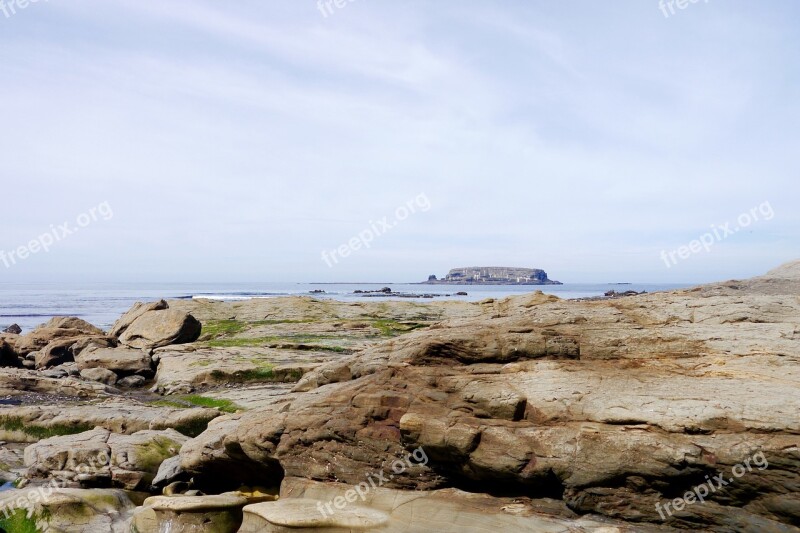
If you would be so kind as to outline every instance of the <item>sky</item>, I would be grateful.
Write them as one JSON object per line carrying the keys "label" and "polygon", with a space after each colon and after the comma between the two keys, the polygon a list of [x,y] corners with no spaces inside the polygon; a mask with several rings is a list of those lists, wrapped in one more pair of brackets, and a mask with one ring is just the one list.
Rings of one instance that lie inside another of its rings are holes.
{"label": "sky", "polygon": [[583,1],[365,0],[191,0],[4,0],[0,7],[0,206],[0,281],[155,281],[420,281],[458,266],[489,265],[541,268],[563,282],[699,282],[755,276],[800,255],[800,134],[800,4],[790,0],[670,2],[654,0]]}

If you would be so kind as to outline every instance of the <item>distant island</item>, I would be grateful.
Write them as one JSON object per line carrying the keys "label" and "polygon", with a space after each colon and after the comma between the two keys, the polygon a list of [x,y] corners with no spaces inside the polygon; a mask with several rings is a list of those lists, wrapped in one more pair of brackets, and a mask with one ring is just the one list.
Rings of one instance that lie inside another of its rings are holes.
{"label": "distant island", "polygon": [[423,284],[472,285],[561,285],[561,282],[550,280],[546,272],[540,269],[505,267],[466,267],[451,269],[445,277],[440,279],[435,275],[431,275]]}

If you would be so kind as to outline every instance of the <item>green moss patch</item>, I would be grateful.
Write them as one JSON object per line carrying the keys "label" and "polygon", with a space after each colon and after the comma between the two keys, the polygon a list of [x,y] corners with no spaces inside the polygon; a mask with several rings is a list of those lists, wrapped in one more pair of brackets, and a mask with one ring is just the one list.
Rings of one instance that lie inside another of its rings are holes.
{"label": "green moss patch", "polygon": [[40,440],[56,436],[72,435],[90,431],[94,426],[90,424],[55,424],[47,426],[36,426],[26,422],[21,417],[14,417],[4,416],[0,418],[0,429],[15,432],[20,432]]}
{"label": "green moss patch", "polygon": [[341,337],[326,335],[287,335],[283,336],[272,336],[248,338],[228,338],[214,339],[207,342],[206,345],[210,347],[267,347],[279,349],[293,349],[327,351],[332,351],[340,353],[349,353],[348,349],[338,346],[334,346],[327,344],[319,344],[328,341],[340,341]]}
{"label": "green moss patch", "polygon": [[208,338],[214,338],[227,335],[234,335],[241,332],[247,328],[247,323],[235,320],[213,320],[211,321],[207,321],[202,324],[201,336]]}
{"label": "green moss patch", "polygon": [[237,320],[213,320],[207,321],[202,325],[201,338],[208,340],[213,340],[222,337],[231,337],[258,326],[262,326],[286,324],[296,324],[311,323],[315,321],[311,319],[304,319],[302,320],[261,320],[248,322]]}
{"label": "green moss patch", "polygon": [[385,320],[377,320],[372,323],[372,326],[380,331],[382,336],[391,337],[395,337],[414,330],[426,327],[426,325],[414,322],[401,322],[390,320]]}
{"label": "green moss patch", "polygon": [[302,373],[298,370],[294,370],[286,372],[276,373],[274,365],[269,364],[265,364],[255,368],[228,373],[220,371],[213,371],[211,375],[214,378],[221,381],[236,382],[265,382],[269,383],[282,382],[296,382],[302,377]]}
{"label": "green moss patch", "polygon": [[223,412],[232,413],[242,409],[232,401],[223,399],[218,399],[206,397],[199,395],[186,395],[173,397],[169,399],[161,400],[152,403],[152,405],[165,407],[186,408],[201,407],[212,408],[216,408]]}
{"label": "green moss patch", "polygon": [[0,515],[0,530],[10,533],[42,533],[37,524],[38,521],[49,521],[49,513],[44,511],[38,515],[34,514],[30,518],[26,509],[20,508],[6,514],[5,509]]}

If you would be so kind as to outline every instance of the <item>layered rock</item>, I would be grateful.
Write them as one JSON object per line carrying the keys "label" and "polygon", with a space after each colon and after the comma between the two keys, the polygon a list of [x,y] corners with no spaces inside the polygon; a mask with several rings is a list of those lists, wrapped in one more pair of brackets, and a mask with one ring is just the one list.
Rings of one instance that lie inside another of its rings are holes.
{"label": "layered rock", "polygon": [[130,524],[135,506],[130,493],[122,490],[96,489],[79,489],[63,488],[56,484],[22,490],[11,490],[0,492],[0,526],[10,533],[40,531],[74,533],[130,533]]}
{"label": "layered rock", "polygon": [[[441,533],[461,533],[467,531],[530,531],[560,533],[565,531],[576,532],[609,533],[629,530],[624,522],[607,520],[600,517],[581,517],[569,511],[561,502],[489,496],[450,489],[423,492],[404,491],[361,485],[356,489],[346,485],[315,482],[296,478],[288,478],[283,484],[280,501],[249,505],[244,508],[244,520],[240,533],[274,533],[290,531],[379,531],[384,532],[435,531]],[[639,526],[636,531],[645,533],[659,531],[659,528]]]}
{"label": "layered rock", "polygon": [[81,337],[100,337],[104,336],[104,332],[98,328],[81,319],[74,317],[57,317],[38,327],[26,335],[20,336],[16,344],[16,351],[21,355],[26,355],[31,352],[38,350],[45,347],[53,341],[64,339],[71,339]]}
{"label": "layered rock", "polygon": [[24,456],[25,466],[29,468],[29,477],[53,477],[92,486],[103,486],[109,484],[129,490],[148,488],[163,461],[177,454],[187,437],[171,429],[159,431],[146,430],[127,435],[116,434],[99,427],[84,433],[47,439],[26,447]]}
{"label": "layered rock", "polygon": [[31,393],[46,395],[66,396],[76,398],[94,398],[107,396],[114,391],[107,386],[79,380],[71,377],[49,377],[40,372],[35,372],[19,368],[0,368],[0,394],[14,396]]}
{"label": "layered rock", "polygon": [[123,347],[113,348],[106,348],[95,347],[84,350],[76,359],[79,370],[99,368],[110,370],[120,376],[124,376],[136,374],[150,377],[154,374],[152,357],[148,351]]}
{"label": "layered rock", "polygon": [[[182,466],[197,477],[221,483],[285,476],[358,485],[369,472],[390,472],[391,465],[414,449],[423,449],[431,461],[406,468],[387,481],[386,488],[428,490],[456,487],[466,491],[562,501],[569,513],[602,515],[613,519],[685,529],[711,527],[723,530],[789,530],[800,521],[797,504],[800,487],[800,303],[795,264],[754,280],[602,302],[566,302],[542,294],[481,303],[482,315],[471,319],[451,321],[383,343],[309,372],[284,403],[213,421],[207,432],[183,446]],[[748,461],[747,473],[716,490],[702,503],[663,513],[664,505],[717,475],[726,476]],[[754,456],[769,467],[753,468]]]}
{"label": "layered rock", "polygon": [[162,394],[184,393],[221,384],[236,383],[244,384],[254,382],[295,383],[306,373],[324,363],[340,357],[331,352],[307,350],[294,350],[247,347],[214,348],[188,345],[166,347],[157,349],[154,355],[158,360],[158,369],[155,389]]}
{"label": "layered rock", "polygon": [[33,354],[36,368],[39,369],[49,368],[73,361],[83,351],[90,348],[105,347],[114,346],[114,341],[111,339],[102,335],[95,335],[93,336],[84,336],[61,338],[51,341],[43,348]]}
{"label": "layered rock", "polygon": [[20,442],[36,442],[38,435],[57,432],[68,433],[78,433],[96,427],[100,427],[114,433],[129,434],[145,430],[156,430],[175,429],[185,435],[196,436],[206,428],[209,422],[221,414],[217,409],[197,407],[184,409],[146,405],[117,398],[105,402],[86,405],[0,407],[0,440]]}

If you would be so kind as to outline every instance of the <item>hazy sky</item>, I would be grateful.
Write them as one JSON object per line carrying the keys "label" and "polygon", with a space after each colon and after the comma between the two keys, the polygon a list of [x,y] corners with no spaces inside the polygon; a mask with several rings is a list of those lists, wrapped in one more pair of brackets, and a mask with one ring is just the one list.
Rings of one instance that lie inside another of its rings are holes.
{"label": "hazy sky", "polygon": [[[5,0],[7,16],[0,10],[0,176],[2,180],[0,251],[10,252],[53,230],[58,241],[7,268],[0,261],[0,281],[46,280],[153,281],[416,281],[461,265],[538,266],[562,281],[704,281],[754,275],[800,255],[800,134],[800,4],[791,0],[763,2],[701,0],[665,17],[657,0],[591,1],[341,0],[323,15],[316,0],[180,1],[41,0],[24,8]],[[677,256],[675,250],[752,210],[759,219],[699,252]],[[371,244],[328,262],[321,257],[361,233]],[[416,211],[381,235],[379,220],[393,221],[410,201]],[[67,222],[81,230],[62,237],[58,227]],[[674,264],[668,268],[661,251],[673,252]]]}

